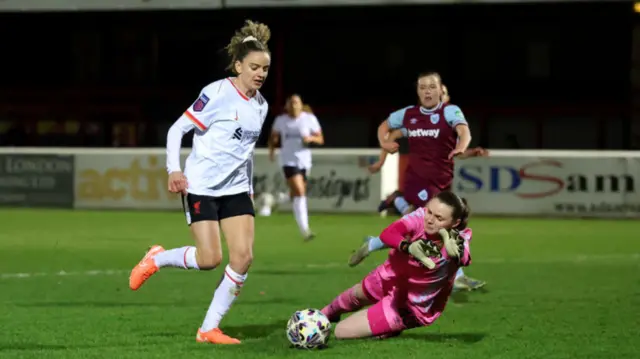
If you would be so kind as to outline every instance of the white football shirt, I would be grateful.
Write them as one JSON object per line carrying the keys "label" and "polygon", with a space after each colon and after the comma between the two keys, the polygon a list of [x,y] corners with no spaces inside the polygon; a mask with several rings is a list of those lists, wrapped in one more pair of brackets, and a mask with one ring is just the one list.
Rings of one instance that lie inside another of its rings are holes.
{"label": "white football shirt", "polygon": [[192,150],[186,161],[184,173],[188,182],[187,192],[194,194],[217,197],[245,192],[252,193],[253,152],[268,111],[268,104],[259,92],[250,99],[237,89],[230,77],[212,83],[203,88],[198,98],[184,113],[169,131],[167,147],[167,172],[180,171],[179,152],[182,135],[195,127]]}
{"label": "white football shirt", "polygon": [[302,112],[298,118],[293,118],[287,114],[280,115],[276,118],[272,127],[272,132],[278,133],[281,137],[281,147],[279,153],[280,166],[290,166],[305,169],[311,169],[312,163],[311,150],[303,143],[303,137],[320,133],[321,129],[320,125],[315,115],[307,112]]}

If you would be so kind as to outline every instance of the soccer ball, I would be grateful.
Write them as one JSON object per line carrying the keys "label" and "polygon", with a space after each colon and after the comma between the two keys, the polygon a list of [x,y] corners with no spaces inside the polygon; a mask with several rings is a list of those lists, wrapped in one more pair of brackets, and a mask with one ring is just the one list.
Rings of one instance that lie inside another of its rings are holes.
{"label": "soccer ball", "polygon": [[326,348],[330,337],[331,324],[327,317],[319,310],[315,309],[305,309],[297,311],[292,315],[287,324],[287,337],[293,347],[304,349],[321,349]]}

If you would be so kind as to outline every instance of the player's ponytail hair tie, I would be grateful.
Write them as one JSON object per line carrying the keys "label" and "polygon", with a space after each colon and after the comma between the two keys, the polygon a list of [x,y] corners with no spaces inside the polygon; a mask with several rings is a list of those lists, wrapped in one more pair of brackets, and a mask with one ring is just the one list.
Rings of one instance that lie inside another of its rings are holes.
{"label": "player's ponytail hair tie", "polygon": [[230,58],[230,63],[226,68],[235,74],[239,74],[238,69],[236,69],[237,63],[242,61],[250,52],[269,52],[267,44],[271,36],[271,32],[267,25],[247,20],[246,21],[244,26],[235,32],[229,43],[225,48]]}
{"label": "player's ponytail hair tie", "polygon": [[256,37],[252,36],[249,36],[245,37],[242,41],[242,43],[245,43],[249,41],[256,41],[257,43],[258,39]]}

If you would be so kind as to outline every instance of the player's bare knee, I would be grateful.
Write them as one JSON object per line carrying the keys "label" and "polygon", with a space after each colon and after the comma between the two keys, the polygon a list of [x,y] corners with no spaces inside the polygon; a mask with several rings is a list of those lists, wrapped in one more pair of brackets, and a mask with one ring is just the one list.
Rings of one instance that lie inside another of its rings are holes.
{"label": "player's bare knee", "polygon": [[229,263],[232,268],[235,271],[239,273],[246,273],[251,265],[253,261],[253,254],[251,248],[245,248],[247,249],[242,249],[234,251],[233,253],[229,253]]}
{"label": "player's bare knee", "polygon": [[349,322],[342,321],[344,322],[339,322],[336,326],[334,332],[334,337],[339,340],[342,339],[353,339],[361,337],[354,331]]}
{"label": "player's bare knee", "polygon": [[222,255],[221,251],[217,250],[204,250],[198,249],[196,253],[196,259],[200,270],[209,270],[214,269],[220,265],[222,261]]}
{"label": "player's bare knee", "polygon": [[292,185],[290,188],[290,196],[293,197],[298,197],[302,195],[299,190],[295,185]]}
{"label": "player's bare knee", "polygon": [[201,264],[199,261],[198,265],[200,270],[211,270],[216,268],[220,266],[222,259],[221,257],[208,257],[203,259],[202,260]]}
{"label": "player's bare knee", "polygon": [[336,326],[334,331],[334,335],[335,339],[346,339],[346,332],[345,325],[343,325],[343,322],[339,322]]}

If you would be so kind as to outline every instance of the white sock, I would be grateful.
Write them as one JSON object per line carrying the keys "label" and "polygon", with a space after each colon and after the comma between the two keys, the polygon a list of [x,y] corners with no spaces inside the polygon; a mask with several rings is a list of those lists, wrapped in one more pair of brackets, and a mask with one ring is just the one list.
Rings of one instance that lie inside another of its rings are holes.
{"label": "white sock", "polygon": [[257,213],[261,216],[270,216],[272,211],[271,206],[265,205],[264,205],[259,209],[259,213]]}
{"label": "white sock", "polygon": [[464,276],[464,273],[462,268],[459,268],[456,274],[456,275],[455,279],[459,279],[457,278]]}
{"label": "white sock", "polygon": [[155,264],[159,267],[174,267],[186,269],[199,269],[196,259],[196,247],[192,246],[188,246],[184,247],[171,249],[158,254],[153,257]]}
{"label": "white sock", "polygon": [[228,264],[223,275],[223,278],[215,292],[211,303],[201,327],[201,332],[206,332],[219,327],[219,324],[223,317],[228,311],[239,293],[246,279],[247,274],[239,274],[232,270]]}
{"label": "white sock", "polygon": [[368,248],[369,252],[380,250],[386,247],[386,246],[381,240],[379,237],[375,237],[371,236],[368,240]]}
{"label": "white sock", "polygon": [[410,209],[410,205],[404,197],[400,196],[399,196],[394,199],[394,205],[397,210],[403,215],[407,214],[406,212]]}
{"label": "white sock", "polygon": [[309,232],[308,214],[306,196],[298,196],[293,198],[293,207],[294,215],[300,231],[303,235],[307,235]]}

